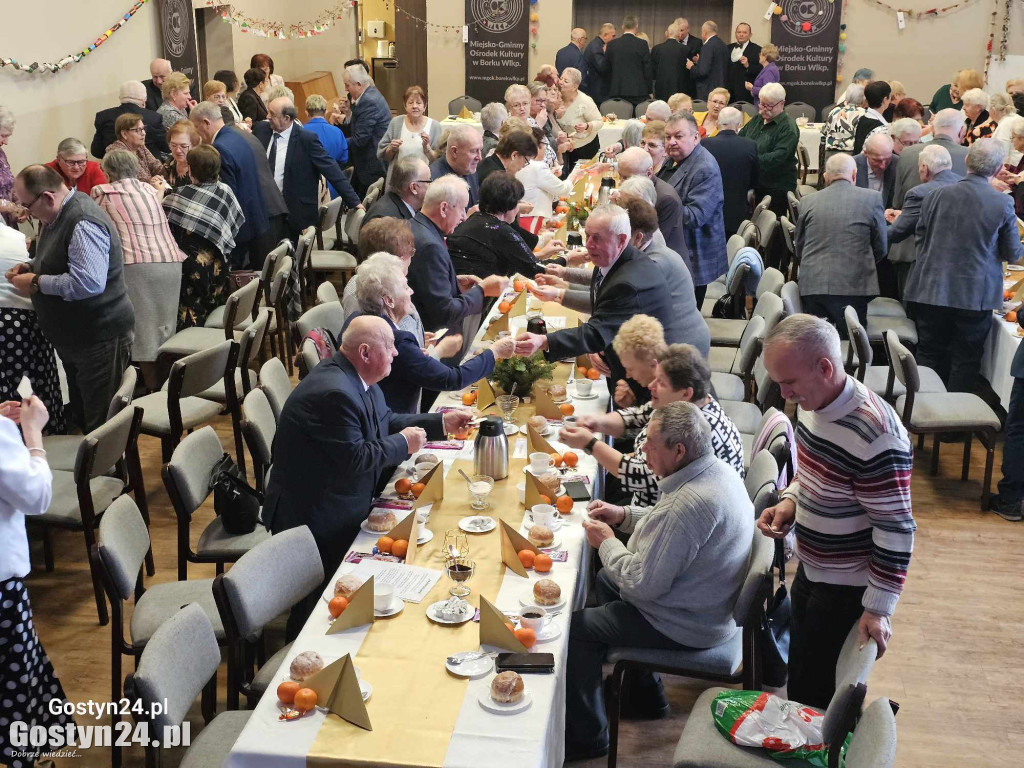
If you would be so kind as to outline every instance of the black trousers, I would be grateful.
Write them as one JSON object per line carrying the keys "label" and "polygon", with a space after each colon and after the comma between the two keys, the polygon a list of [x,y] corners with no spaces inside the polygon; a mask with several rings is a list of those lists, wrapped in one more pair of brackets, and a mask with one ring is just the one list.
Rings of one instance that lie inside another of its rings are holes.
{"label": "black trousers", "polygon": [[867,325],[867,307],[871,297],[863,296],[814,294],[801,296],[801,303],[804,312],[824,319],[836,327],[842,339],[848,338],[844,313],[846,305],[852,306],[855,310],[862,327]]}
{"label": "black trousers", "polygon": [[988,310],[967,310],[920,303],[913,303],[919,339],[916,356],[919,365],[933,368],[951,392],[973,392],[980,367],[984,346],[992,325],[992,312]]}
{"label": "black trousers", "polygon": [[707,290],[707,285],[695,285],[694,288],[696,303],[698,310],[702,308]]}
{"label": "black trousers", "polygon": [[592,141],[573,150],[563,153],[563,163],[562,178],[566,180],[574,168],[577,162],[588,160],[596,156],[601,149],[599,138],[595,137]]}
{"label": "black trousers", "polygon": [[788,699],[825,711],[835,691],[835,676],[838,657],[847,635],[863,614],[862,599],[866,587],[843,586],[811,581],[807,578],[802,564],[798,569],[791,590],[792,609],[790,651],[788,669]]}
{"label": "black trousers", "polygon": [[1005,439],[1002,463],[1003,478],[998,482],[998,492],[1002,502],[1020,502],[1024,497],[1024,460],[1020,457],[1024,456],[1024,378],[1015,378],[1012,386],[1005,428]]}
{"label": "black trousers", "polygon": [[85,347],[61,344],[51,340],[67,374],[71,411],[75,422],[85,435],[103,424],[111,401],[131,360],[132,338],[131,334],[104,340]]}

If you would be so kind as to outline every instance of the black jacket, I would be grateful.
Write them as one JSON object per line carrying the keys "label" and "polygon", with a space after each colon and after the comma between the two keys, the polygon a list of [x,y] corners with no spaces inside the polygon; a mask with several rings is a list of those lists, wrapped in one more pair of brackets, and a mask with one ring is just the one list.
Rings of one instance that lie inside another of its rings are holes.
{"label": "black jacket", "polygon": [[608,43],[605,56],[610,70],[609,98],[624,98],[635,103],[647,98],[651,92],[652,75],[651,54],[648,43],[631,33],[626,33]]}
{"label": "black jacket", "polygon": [[667,247],[679,254],[685,263],[689,264],[689,255],[685,240],[682,204],[678,194],[672,185],[656,176],[652,180],[655,186],[656,194],[656,202],[655,206],[658,217],[660,231],[665,239]]}
{"label": "black jacket", "polygon": [[884,124],[876,118],[864,115],[858,120],[855,132],[854,145],[852,151],[854,155],[861,153],[865,141],[872,131]]}
{"label": "black jacket", "polygon": [[523,237],[520,229],[489,214],[477,212],[457,227],[446,239],[452,262],[457,274],[472,274],[482,278],[492,275],[514,276],[517,272],[531,278],[545,270],[536,259],[529,244]]}
{"label": "black jacket", "polygon": [[681,91],[683,80],[683,74],[686,70],[685,62],[686,56],[686,50],[676,38],[669,38],[653,47],[651,51],[651,60],[654,82],[653,90],[655,99],[666,100],[674,94]]}
{"label": "black jacket", "polygon": [[740,136],[733,130],[720,131],[716,136],[702,140],[701,144],[712,154],[718,163],[723,180],[725,233],[727,238],[736,233],[740,223],[747,218],[749,210],[747,198],[748,191],[759,187],[759,164],[757,144],[753,140]]}
{"label": "black jacket", "polygon": [[463,293],[459,290],[456,273],[443,236],[439,228],[420,211],[411,221],[416,251],[408,272],[408,281],[414,292],[413,301],[420,315],[425,330],[432,331],[442,327],[453,327],[468,316],[480,313],[484,300],[483,291],[478,285]]}
{"label": "black jacket", "polygon": [[[689,34],[685,41],[679,40],[684,52],[684,59],[693,59],[694,56],[700,53],[704,42],[697,35]],[[694,70],[686,68],[684,60],[682,64],[683,68],[680,86],[680,91],[689,95],[693,98],[696,98],[696,83],[694,75]]]}
{"label": "black jacket", "polygon": [[711,91],[718,87],[726,86],[728,78],[729,53],[726,45],[717,35],[713,35],[704,42],[700,52],[700,59],[691,71],[695,79],[697,98],[701,99],[706,101]]}
{"label": "black jacket", "polygon": [[368,222],[374,219],[388,217],[404,220],[411,220],[414,214],[400,197],[392,192],[385,192],[369,207],[360,227],[365,226]]}
{"label": "black jacket", "polygon": [[287,216],[288,212],[288,207],[281,191],[277,186],[266,156],[266,148],[250,131],[239,128],[233,129],[250,147],[253,153],[254,161],[258,174],[260,190],[267,212],[268,217]]}
{"label": "black jacket", "polygon": [[478,188],[491,173],[498,171],[505,171],[505,167],[495,152],[483,159],[478,163],[476,175]]}
{"label": "black jacket", "polygon": [[743,101],[752,102],[753,98],[751,92],[744,87],[746,82],[753,82],[762,69],[759,59],[761,47],[752,41],[748,41],[744,54],[747,59],[748,65],[745,69],[740,61],[731,61],[732,51],[740,46],[735,42],[729,45],[728,50],[729,59],[728,70],[728,81],[725,86],[730,90],[730,101]]}
{"label": "black jacket", "polygon": [[162,118],[157,112],[142,108],[130,103],[123,103],[118,106],[100,111],[95,115],[94,123],[95,134],[89,152],[95,157],[100,159],[104,157],[106,148],[117,139],[114,128],[116,119],[123,114],[133,113],[141,115],[146,131],[146,146],[158,159],[170,153]]}
{"label": "black jacket", "polygon": [[259,122],[267,119],[268,111],[267,107],[260,95],[250,88],[238,95],[237,102],[238,108],[244,118],[250,118],[254,125]]}
{"label": "black jacket", "polygon": [[584,51],[584,59],[587,65],[588,81],[584,90],[592,98],[600,110],[602,102],[608,98],[611,77],[611,73],[604,49],[604,42],[600,37],[596,37],[588,43]]}

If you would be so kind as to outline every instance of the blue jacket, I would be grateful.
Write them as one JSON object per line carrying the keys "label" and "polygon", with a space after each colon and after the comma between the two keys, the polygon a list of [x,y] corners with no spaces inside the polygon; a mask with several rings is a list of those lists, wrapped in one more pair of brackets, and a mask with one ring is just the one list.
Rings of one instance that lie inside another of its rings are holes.
{"label": "blue jacket", "polygon": [[963,180],[934,191],[923,200],[917,231],[917,263],[908,276],[905,292],[905,300],[930,305],[977,311],[1001,308],[1003,300],[1003,261],[1015,262],[1024,256],[1024,249],[1018,235],[1013,199],[994,190],[983,177],[969,173]]}
{"label": "blue jacket", "polygon": [[605,56],[603,40],[596,35],[584,49],[583,53],[588,75],[586,88],[580,88],[593,99],[599,110],[603,101],[608,98],[611,78],[611,70]]}
{"label": "blue jacket", "polygon": [[391,412],[378,385],[365,389],[353,365],[339,352],[321,363],[302,380],[287,399],[281,412],[273,447],[273,470],[269,482],[262,513],[264,522],[272,533],[308,524],[318,544],[326,573],[333,573],[358,532],[360,522],[365,519],[384,473],[409,457],[407,441],[398,432],[408,426],[424,427],[432,439],[443,438],[442,414],[401,415]]}
{"label": "blue jacket", "polygon": [[[358,206],[362,202],[338,163],[328,156],[316,135],[293,123],[287,147],[282,192],[288,205],[288,223],[291,230],[298,231],[317,224],[319,207],[319,181],[321,174],[339,190],[347,206],[351,208]],[[267,120],[253,125],[253,133],[267,149],[275,132]]]}
{"label": "blue jacket", "polygon": [[261,193],[257,167],[252,157],[252,149],[233,127],[225,126],[216,135],[213,144],[220,154],[221,160],[220,180],[229,186],[235,194],[246,220],[235,238],[236,247],[249,242],[266,232],[269,228],[267,209]]}
{"label": "blue jacket", "polygon": [[455,272],[443,235],[436,225],[420,211],[411,221],[415,246],[415,256],[412,260],[408,274],[408,281],[414,292],[413,301],[428,332],[443,327],[456,328],[464,318],[481,312],[484,296],[480,286],[475,286],[464,293],[460,293]]}
{"label": "blue jacket", "polygon": [[[329,123],[323,117],[314,117],[307,121],[303,127],[317,135],[328,156],[335,160],[341,168],[345,167],[349,159],[348,141],[340,128]],[[328,183],[330,193],[332,200],[340,195],[332,183]]]}
{"label": "blue jacket", "polygon": [[681,162],[671,177],[670,183],[681,199],[683,208],[683,224],[691,265],[691,272],[695,286],[707,285],[726,272],[728,267],[724,220],[724,195],[722,178],[718,163],[707,149],[698,144],[691,154]]}
{"label": "blue jacket", "polygon": [[356,177],[363,186],[367,186],[384,176],[384,168],[377,156],[377,148],[381,138],[387,130],[392,118],[391,112],[386,100],[376,87],[369,86],[353,108],[351,124],[351,134],[348,140],[350,154]]}
{"label": "blue jacket", "polygon": [[574,68],[580,71],[582,77],[580,88],[582,90],[587,81],[587,66],[584,53],[576,44],[571,42],[556,53],[555,64],[556,69],[560,77],[566,68]]}
{"label": "blue jacket", "polygon": [[[493,373],[495,358],[489,349],[477,356],[470,358],[460,366],[448,365],[424,353],[413,333],[398,328],[389,318],[385,318],[391,326],[394,333],[397,356],[392,362],[391,374],[378,383],[388,406],[396,413],[416,414],[420,412],[421,389],[438,392],[459,390]],[[346,326],[353,319],[364,313],[358,312],[346,319]]]}
{"label": "blue jacket", "polygon": [[711,91],[719,87],[726,87],[728,79],[728,66],[730,62],[730,55],[727,44],[717,35],[713,35],[704,42],[700,52],[700,57],[691,72],[694,78],[696,85],[697,98],[706,101]]}
{"label": "blue jacket", "polygon": [[468,207],[474,207],[479,201],[479,189],[480,181],[477,173],[471,173],[467,176],[463,176],[453,169],[447,161],[446,156],[442,155],[430,164],[429,168],[431,175],[431,179],[435,180],[445,175],[452,174],[458,176],[468,183],[469,189],[469,200]]}
{"label": "blue jacket", "polygon": [[[890,247],[914,234],[920,219],[921,207],[923,201],[932,191],[958,182],[963,177],[948,169],[939,173],[930,181],[914,187],[907,192],[903,204],[901,214],[893,223],[888,225],[888,240]],[[860,172],[858,168],[858,182]]]}
{"label": "blue jacket", "polygon": [[[894,191],[896,176],[896,169],[898,158],[894,156],[883,174],[882,187],[881,191],[884,209],[893,208]],[[861,153],[854,156],[857,174],[856,181],[856,186],[865,189],[869,189],[869,168],[866,155]]]}

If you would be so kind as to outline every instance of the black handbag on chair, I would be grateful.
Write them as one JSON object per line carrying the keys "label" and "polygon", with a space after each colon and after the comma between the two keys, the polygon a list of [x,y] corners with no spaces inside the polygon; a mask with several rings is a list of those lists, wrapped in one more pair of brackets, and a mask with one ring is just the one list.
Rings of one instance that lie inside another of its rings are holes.
{"label": "black handbag on chair", "polygon": [[262,504],[262,494],[248,485],[238,466],[229,454],[225,453],[214,467],[211,474],[210,487],[213,491],[215,513],[220,517],[225,531],[233,535],[241,535],[252,533],[259,522],[259,516]]}
{"label": "black handbag on chair", "polygon": [[762,679],[765,686],[779,688],[786,684],[788,675],[788,660],[790,640],[791,601],[785,581],[785,555],[782,540],[775,540],[775,561],[779,568],[780,586],[768,603],[767,609],[762,615],[759,629],[762,663]]}

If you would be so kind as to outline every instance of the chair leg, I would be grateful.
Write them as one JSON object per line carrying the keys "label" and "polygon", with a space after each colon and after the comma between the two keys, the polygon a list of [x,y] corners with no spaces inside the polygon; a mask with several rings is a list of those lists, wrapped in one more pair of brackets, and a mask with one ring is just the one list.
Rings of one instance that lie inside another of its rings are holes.
{"label": "chair leg", "polygon": [[99,621],[100,626],[108,625],[109,617],[105,597],[100,580],[99,574],[95,567],[90,553],[95,542],[95,538],[94,531],[87,526],[84,533],[87,555],[87,560],[90,565],[90,572],[93,585]]}
{"label": "chair leg", "polygon": [[965,482],[969,479],[970,461],[973,434],[969,432],[965,436],[962,469],[962,475],[961,480]]}
{"label": "chair leg", "polygon": [[171,438],[167,436],[160,436],[161,444],[162,462],[165,464],[171,460],[175,445]]}
{"label": "chair leg", "polygon": [[917,447],[919,451],[923,450],[925,445],[925,436],[923,432],[918,435],[918,443]]}
{"label": "chair leg", "polygon": [[608,768],[616,768],[617,760],[617,749],[621,702],[621,693],[624,673],[627,665],[619,661],[613,669],[607,698],[605,702],[607,717],[609,725],[609,741]]}
{"label": "chair leg", "polygon": [[52,531],[50,526],[44,525],[41,530],[42,530],[43,551],[45,568],[46,572],[54,572],[54,561],[52,535]]}
{"label": "chair leg", "polygon": [[983,511],[989,508],[991,480],[993,472],[994,458],[995,435],[990,433],[985,435],[985,439],[984,444],[986,448],[986,463],[983,484],[981,506]]}
{"label": "chair leg", "polygon": [[239,641],[235,643],[230,643],[227,652],[227,682],[226,705],[227,710],[232,711],[238,710],[239,706],[239,670],[240,658],[238,645],[245,641]]}
{"label": "chair leg", "polygon": [[940,442],[941,434],[939,433],[935,433],[933,439],[933,446],[930,470],[930,474],[934,476],[938,473]]}
{"label": "chair leg", "polygon": [[239,418],[237,413],[232,413],[232,427],[234,435],[235,448],[238,465],[244,478],[247,474],[244,450]]}

